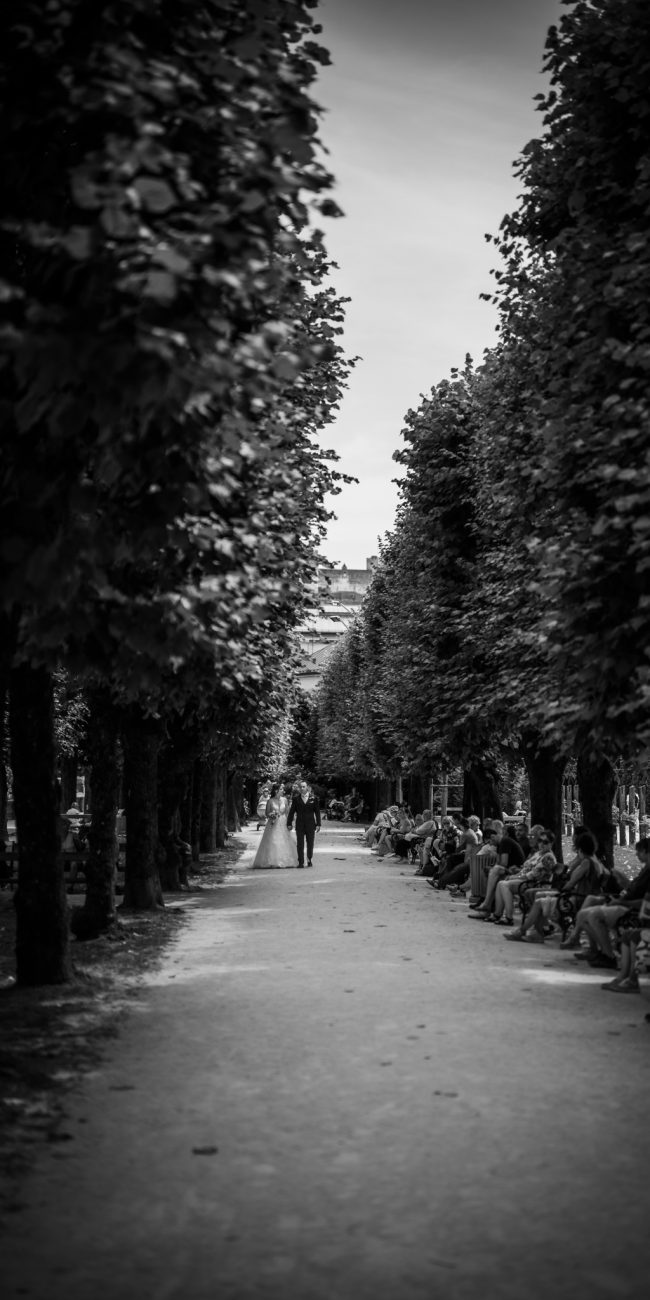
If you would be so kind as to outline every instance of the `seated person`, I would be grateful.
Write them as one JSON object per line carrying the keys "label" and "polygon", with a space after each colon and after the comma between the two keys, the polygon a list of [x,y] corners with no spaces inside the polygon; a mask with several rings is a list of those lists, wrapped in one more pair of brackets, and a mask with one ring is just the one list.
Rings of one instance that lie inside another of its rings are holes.
{"label": "seated person", "polygon": [[374,820],[361,837],[366,846],[371,848],[375,846],[383,829],[390,825],[390,814],[386,808],[377,813]]}
{"label": "seated person", "polygon": [[[567,866],[559,869],[560,877],[551,882],[556,888],[536,889],[534,901],[524,917],[520,926],[504,937],[512,941],[544,942],[546,922],[558,916],[558,901],[563,895],[579,897],[582,889],[589,888],[605,869],[595,856],[596,841],[589,831],[581,829],[574,833],[573,840],[576,851],[575,856]],[[564,942],[561,947],[572,946]]]}
{"label": "seated person", "polygon": [[426,809],[420,816],[419,823],[417,816],[411,830],[406,833],[405,840],[417,851],[419,866],[416,875],[427,874],[426,868],[428,868],[431,845],[438,832],[438,825],[430,809]]}
{"label": "seated person", "polygon": [[[620,968],[617,975],[610,981],[601,985],[601,989],[617,993],[640,993],[639,981],[636,969],[636,958],[637,948],[641,938],[641,920],[638,926],[626,926],[619,931],[620,945]],[[645,894],[646,906],[650,905],[650,896]]]}
{"label": "seated person", "polygon": [[538,838],[538,849],[515,874],[503,878],[497,882],[495,894],[493,918],[499,924],[513,926],[514,900],[522,885],[541,887],[550,884],[557,867],[557,861],[552,849],[554,834],[544,828]]}
{"label": "seated person", "polygon": [[406,861],[411,854],[411,841],[406,838],[414,829],[414,821],[406,805],[400,805],[398,810],[397,823],[391,837],[394,857]]}
{"label": "seated person", "polygon": [[423,812],[415,815],[413,827],[410,833],[411,836],[421,836],[435,833],[438,828],[438,823],[433,817],[432,811],[426,808]]}
{"label": "seated person", "polygon": [[528,822],[525,820],[517,823],[514,829],[514,837],[521,846],[524,853],[524,858],[528,858],[533,850],[530,837],[530,830]]}
{"label": "seated person", "polygon": [[392,852],[392,834],[397,826],[397,819],[398,809],[395,805],[386,810],[386,816],[384,824],[381,828],[375,843],[372,847],[371,851],[376,852],[379,857],[383,857]]}
{"label": "seated person", "polygon": [[446,815],[441,820],[440,829],[432,841],[430,855],[431,874],[437,877],[441,868],[458,865],[458,859],[454,857],[458,850],[460,835],[460,831],[450,816]]}
{"label": "seated person", "polygon": [[484,825],[482,835],[483,841],[477,852],[472,872],[472,863],[470,862],[471,895],[469,905],[472,910],[480,906],[486,895],[490,870],[495,865],[497,858],[497,838],[498,830],[490,822],[489,826]]}
{"label": "seated person", "polygon": [[[583,907],[589,907],[603,904],[611,900],[612,895],[616,896],[630,883],[627,875],[621,868],[614,866],[612,870],[607,869],[595,854],[596,841],[593,836],[594,849],[592,865],[588,876],[584,876],[576,889],[577,909],[577,916],[573,927],[560,946],[565,949],[581,948],[580,937],[584,931],[579,914]],[[587,826],[576,825],[572,835],[572,841],[575,852],[574,857],[568,865],[570,871],[580,862],[580,854],[577,847],[580,837],[585,834],[592,835]]]}
{"label": "seated person", "polygon": [[458,850],[447,859],[439,874],[438,886],[441,890],[446,888],[464,896],[463,884],[469,879],[470,871],[471,849],[478,848],[479,844],[480,825],[478,817],[473,815],[468,818],[461,818],[461,832],[458,843]]}
{"label": "seated person", "polygon": [[568,883],[563,892],[573,900],[576,915],[573,927],[560,945],[564,949],[579,949],[581,945],[581,935],[584,930],[580,917],[581,909],[607,903],[609,894],[619,894],[623,884],[629,884],[627,877],[620,881],[617,874],[608,870],[596,855],[597,844],[594,836],[586,828],[578,827],[573,834],[573,843],[576,853],[569,866],[573,883],[570,889]]}
{"label": "seated person", "polygon": [[638,841],[634,848],[641,866],[640,873],[621,890],[616,903],[589,906],[585,905],[581,908],[578,919],[580,927],[585,933],[589,941],[589,953],[576,952],[574,956],[580,959],[584,958],[591,965],[614,969],[617,965],[616,957],[610,935],[610,931],[629,909],[639,910],[644,896],[650,889],[650,838],[646,837]]}
{"label": "seated person", "polygon": [[[498,883],[508,875],[513,875],[523,867],[525,860],[522,847],[513,837],[505,835],[503,822],[499,820],[492,820],[492,827],[497,855],[496,861],[491,865],[488,873],[483,902],[479,905],[472,908],[472,914],[478,919],[486,919],[492,912]],[[544,829],[538,824],[531,832],[531,838],[536,848],[539,835]]]}

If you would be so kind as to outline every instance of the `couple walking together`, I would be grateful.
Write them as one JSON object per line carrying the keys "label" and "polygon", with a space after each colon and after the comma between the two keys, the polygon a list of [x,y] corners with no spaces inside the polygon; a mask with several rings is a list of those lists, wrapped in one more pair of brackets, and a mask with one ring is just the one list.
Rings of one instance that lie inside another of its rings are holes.
{"label": "couple walking together", "polygon": [[[316,830],[320,830],[321,824],[319,801],[310,790],[306,782],[301,782],[298,791],[292,800],[287,814],[287,802],[282,785],[273,785],[266,807],[267,822],[253,864],[253,868],[304,868],[305,844],[307,849],[307,868],[312,866],[313,849]],[[290,833],[295,818],[296,825],[296,844]]]}

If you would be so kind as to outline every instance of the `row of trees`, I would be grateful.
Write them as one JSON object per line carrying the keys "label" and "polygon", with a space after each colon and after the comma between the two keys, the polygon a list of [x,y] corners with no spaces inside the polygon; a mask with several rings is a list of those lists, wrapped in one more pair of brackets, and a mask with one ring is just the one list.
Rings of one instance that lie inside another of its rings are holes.
{"label": "row of trees", "polygon": [[319,705],[320,770],[394,773],[463,764],[467,774],[466,809],[495,813],[500,801],[495,778],[504,753],[524,761],[530,781],[532,816],[560,833],[562,775],[569,756],[575,756],[585,818],[611,856],[612,756],[647,757],[650,717],[650,460],[650,211],[647,66],[650,55],[650,12],[642,0],[576,0],[547,38],[546,64],[551,89],[538,97],[545,130],[523,150],[517,169],[523,192],[517,210],[505,219],[495,243],[501,257],[493,299],[500,313],[499,341],[476,370],[469,359],[406,416],[405,447],[394,456],[405,472],[395,530],[388,538],[361,617],[342,642],[327,672]]}
{"label": "row of trees", "polygon": [[320,154],[317,108],[309,93],[318,65],[327,61],[313,16],[314,0],[101,0],[26,0],[0,14],[0,91],[8,109],[0,126],[5,185],[0,212],[0,404],[2,421],[0,643],[0,718],[9,697],[10,756],[20,857],[17,909],[17,977],[20,984],[55,982],[69,978],[68,918],[57,823],[53,679],[62,669],[83,690],[93,802],[91,857],[83,932],[95,933],[114,922],[113,848],[118,789],[122,779],[127,820],[126,906],[149,908],[161,902],[156,857],[200,757],[207,766],[213,805],[228,773],[265,762],[265,746],[284,731],[296,626],[309,603],[309,584],[327,518],[324,497],[340,488],[333,455],[316,438],[332,417],[349,369],[339,344],[344,305],[331,287],[319,216],[337,214]]}

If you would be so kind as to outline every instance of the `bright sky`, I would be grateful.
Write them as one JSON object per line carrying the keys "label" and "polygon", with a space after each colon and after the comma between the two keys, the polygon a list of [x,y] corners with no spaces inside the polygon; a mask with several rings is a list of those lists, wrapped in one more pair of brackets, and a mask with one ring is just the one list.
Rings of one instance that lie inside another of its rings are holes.
{"label": "bright sky", "polygon": [[349,298],[344,346],[348,355],[361,355],[336,422],[323,432],[323,442],[340,453],[339,469],[360,479],[330,502],[339,518],[331,524],[323,551],[330,561],[362,569],[395,518],[397,466],[391,456],[401,445],[404,415],[469,352],[477,363],[494,340],[495,312],[478,295],[492,290],[491,268],[497,265],[495,249],[484,240],[485,232],[497,233],[503,215],[515,206],[518,187],[511,166],[526,142],[542,130],[532,97],[547,87],[541,72],[546,32],[562,13],[562,0],[320,0],[318,15],[334,66],[323,70],[313,96],[326,111],[320,130],[338,186],[333,194],[346,216],[325,225],[329,256],[340,265],[333,281],[339,293]]}

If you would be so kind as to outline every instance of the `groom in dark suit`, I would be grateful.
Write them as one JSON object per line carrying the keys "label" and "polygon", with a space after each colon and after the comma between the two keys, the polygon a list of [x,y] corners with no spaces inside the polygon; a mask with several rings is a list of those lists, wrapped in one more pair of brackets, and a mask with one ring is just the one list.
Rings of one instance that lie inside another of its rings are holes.
{"label": "groom in dark suit", "polygon": [[304,868],[304,856],[305,840],[307,847],[307,867],[313,867],[312,861],[315,835],[316,830],[321,830],[321,821],[319,801],[309,788],[305,781],[300,783],[298,792],[293,798],[287,819],[287,828],[291,830],[295,816],[298,859],[298,868]]}

